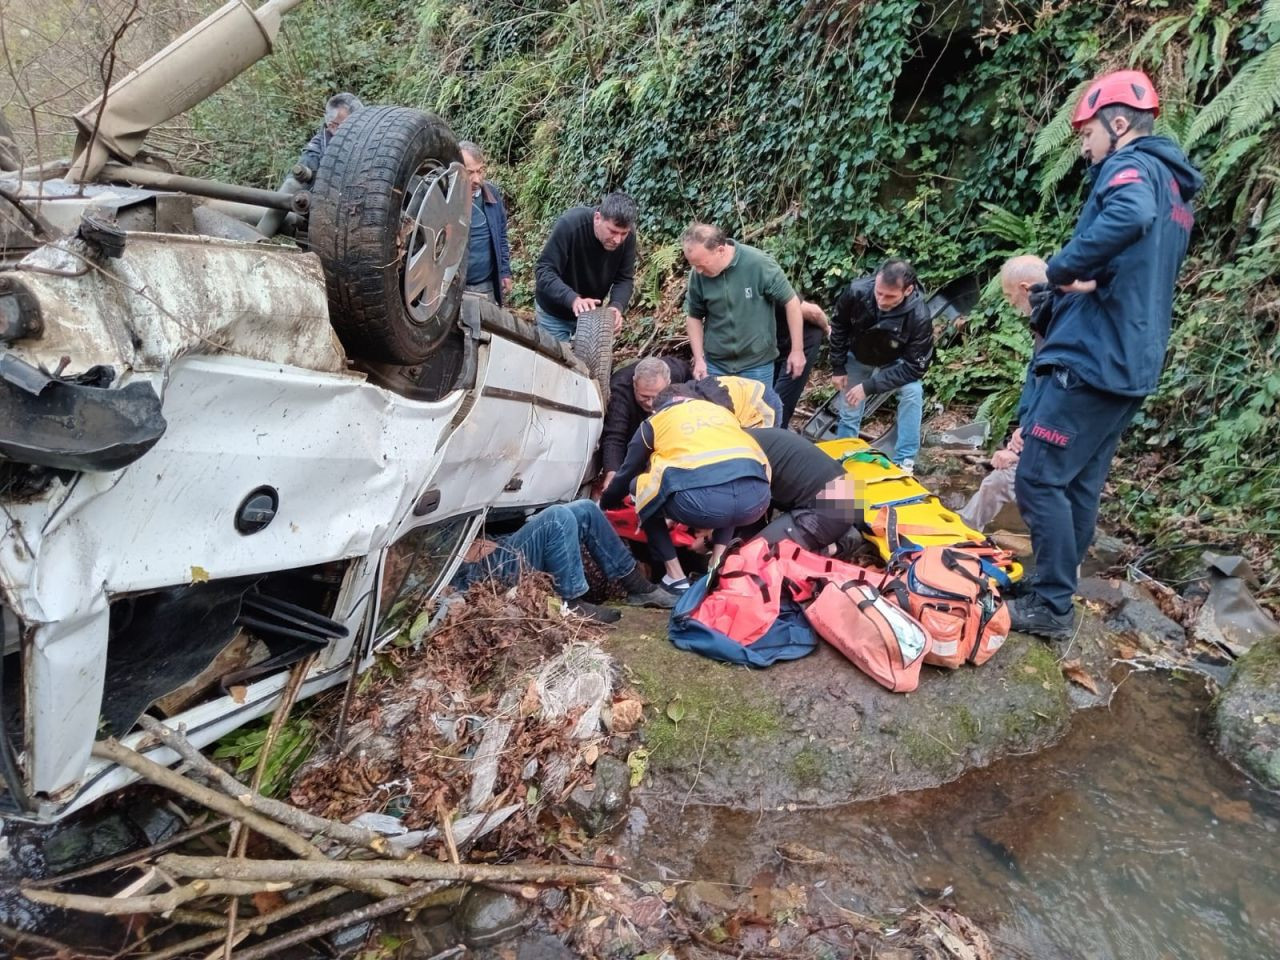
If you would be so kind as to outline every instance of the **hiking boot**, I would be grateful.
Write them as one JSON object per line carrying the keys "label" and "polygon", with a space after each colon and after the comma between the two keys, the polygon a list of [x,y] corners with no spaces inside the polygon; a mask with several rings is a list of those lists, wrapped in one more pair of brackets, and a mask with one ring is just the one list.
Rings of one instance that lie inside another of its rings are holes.
{"label": "hiking boot", "polygon": [[1047,607],[1039,597],[1033,593],[1008,601],[1008,606],[1010,613],[1012,630],[1056,641],[1068,640],[1072,637],[1074,624],[1074,610],[1064,614],[1057,614]]}
{"label": "hiking boot", "polygon": [[615,609],[594,604],[581,599],[573,599],[564,602],[565,607],[570,611],[590,621],[601,624],[613,624],[621,619],[621,612]]}
{"label": "hiking boot", "polygon": [[677,595],[662,587],[652,586],[649,590],[642,592],[629,593],[625,600],[626,604],[631,606],[670,609],[676,605]]}

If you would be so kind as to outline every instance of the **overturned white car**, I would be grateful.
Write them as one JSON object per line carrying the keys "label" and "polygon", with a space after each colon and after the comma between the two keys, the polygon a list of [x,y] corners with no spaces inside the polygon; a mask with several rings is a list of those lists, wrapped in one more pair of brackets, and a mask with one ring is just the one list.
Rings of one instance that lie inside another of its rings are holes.
{"label": "overturned white car", "polygon": [[[315,653],[303,695],[342,683],[397,631],[387,613],[419,610],[450,577],[488,510],[522,511],[575,496],[586,478],[599,433],[612,327],[602,316],[588,315],[571,350],[486,301],[462,295],[471,197],[453,136],[438,118],[397,106],[360,109],[337,131],[308,192],[293,195],[183,178],[136,159],[146,130],[206,95],[268,50],[279,13],[297,0],[274,0],[255,13],[233,1],[111,89],[99,123],[97,104],[85,109],[77,157],[66,164],[0,172],[0,505],[0,606],[4,618],[0,690],[0,803],[6,816],[52,820],[128,782],[127,772],[89,758],[94,738],[116,735],[165,763],[173,758],[136,729],[144,712],[185,725],[193,742],[203,745],[273,708],[292,664]],[[289,211],[300,245],[265,243],[252,227],[267,207]],[[177,69],[190,81],[181,104],[151,96]],[[217,32],[243,41],[218,46],[238,62],[210,64],[200,49]]]}

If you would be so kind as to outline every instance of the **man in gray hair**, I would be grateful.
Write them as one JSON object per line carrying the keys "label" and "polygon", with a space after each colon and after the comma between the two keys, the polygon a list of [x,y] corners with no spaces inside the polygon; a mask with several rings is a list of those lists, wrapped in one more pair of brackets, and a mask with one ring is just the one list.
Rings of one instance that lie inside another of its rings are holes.
{"label": "man in gray hair", "polygon": [[646,357],[613,373],[610,382],[610,393],[601,435],[601,456],[605,485],[609,482],[625,458],[627,446],[639,425],[652,413],[656,396],[664,389],[674,383],[685,383],[691,379],[691,371],[687,362],[675,357]]}
{"label": "man in gray hair", "polygon": [[298,162],[310,169],[313,175],[318,170],[325,151],[334,134],[350,114],[364,106],[359,98],[347,91],[333,95],[328,101],[325,110],[324,123],[303,150]]}
{"label": "man in gray hair", "polygon": [[[293,194],[308,188],[319,168],[323,155],[336,131],[351,113],[364,105],[354,94],[344,92],[333,95],[326,104],[324,123],[308,143],[299,157],[296,166],[306,168],[306,173],[292,171],[284,178],[279,191]],[[272,208],[265,211],[257,225],[258,232],[268,238],[275,236],[285,224],[286,211]]]}
{"label": "man in gray hair", "polygon": [[475,142],[463,140],[458,144],[466,169],[472,196],[468,263],[465,281],[467,291],[480,294],[501,305],[510,294],[512,286],[507,216],[503,196],[497,185],[486,178],[486,156]]}

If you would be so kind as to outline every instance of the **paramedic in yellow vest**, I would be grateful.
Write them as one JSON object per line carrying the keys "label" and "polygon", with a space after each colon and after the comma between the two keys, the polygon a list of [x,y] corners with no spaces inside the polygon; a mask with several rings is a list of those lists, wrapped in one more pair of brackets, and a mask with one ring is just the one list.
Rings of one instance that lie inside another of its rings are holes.
{"label": "paramedic in yellow vest", "polygon": [[634,492],[637,513],[653,554],[666,567],[662,584],[676,594],[689,587],[668,530],[667,519],[712,531],[712,559],[716,562],[732,539],[736,528],[757,521],[770,503],[769,464],[759,445],[746,433],[732,412],[707,400],[679,397],[668,387],[655,399],[655,413],[642,423],[629,444],[626,458],[601,496],[601,506],[607,510],[621,505],[628,492]]}
{"label": "paramedic in yellow vest", "polygon": [[782,426],[782,402],[776,391],[754,380],[742,377],[725,375],[689,381],[675,387],[674,392],[678,395],[707,400],[718,404],[733,412],[742,427],[746,429]]}

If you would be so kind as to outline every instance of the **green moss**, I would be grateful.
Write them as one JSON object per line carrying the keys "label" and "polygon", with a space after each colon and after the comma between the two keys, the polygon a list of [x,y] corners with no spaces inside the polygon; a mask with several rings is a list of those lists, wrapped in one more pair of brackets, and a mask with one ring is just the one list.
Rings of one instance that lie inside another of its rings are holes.
{"label": "green moss", "polygon": [[1037,641],[1027,641],[1020,666],[1013,674],[1013,679],[1019,683],[1040,685],[1047,680],[1054,684],[1063,684],[1055,653],[1042,643]]}
{"label": "green moss", "polygon": [[957,752],[947,744],[943,738],[931,730],[920,730],[913,728],[904,728],[899,735],[900,741],[911,764],[915,767],[947,773],[953,768]]}
{"label": "green moss", "polygon": [[823,773],[827,767],[829,758],[826,751],[819,749],[813,745],[805,745],[792,759],[790,763],[791,778],[801,786],[816,786],[821,779]]}
{"label": "green moss", "polygon": [[[726,745],[748,738],[767,738],[782,728],[782,713],[777,699],[765,691],[757,676],[745,668],[713,662],[675,649],[665,637],[665,619],[629,614],[608,641],[608,647],[625,661],[631,679],[651,705],[645,716],[644,737],[656,767],[670,767],[696,763],[705,750],[707,757],[721,752]],[[666,708],[678,696],[684,714],[678,723],[671,720]]]}

